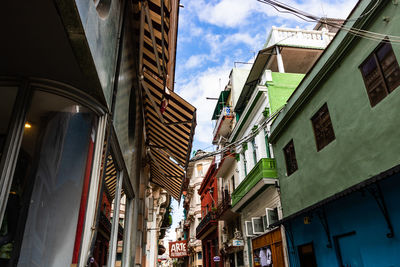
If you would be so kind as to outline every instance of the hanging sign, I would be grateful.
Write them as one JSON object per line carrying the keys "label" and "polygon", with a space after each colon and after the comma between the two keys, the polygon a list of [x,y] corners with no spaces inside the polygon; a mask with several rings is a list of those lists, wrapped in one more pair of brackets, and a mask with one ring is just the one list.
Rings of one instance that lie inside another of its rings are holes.
{"label": "hanging sign", "polygon": [[232,246],[244,246],[244,241],[242,240],[234,240],[236,239],[232,240]]}
{"label": "hanging sign", "polygon": [[220,257],[218,256],[214,256],[213,259],[214,262],[220,262]]}
{"label": "hanging sign", "polygon": [[169,242],[169,254],[170,258],[179,258],[188,256],[187,251],[187,241],[178,241],[174,242]]}

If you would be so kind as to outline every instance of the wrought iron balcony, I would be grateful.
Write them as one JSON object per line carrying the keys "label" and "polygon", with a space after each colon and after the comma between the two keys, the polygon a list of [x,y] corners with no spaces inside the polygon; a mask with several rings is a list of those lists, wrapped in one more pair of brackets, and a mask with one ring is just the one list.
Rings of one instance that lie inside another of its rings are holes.
{"label": "wrought iron balcony", "polygon": [[208,226],[217,224],[217,218],[215,212],[209,212],[201,221],[197,227],[196,230],[196,237],[197,239],[201,239],[201,237],[205,232],[206,231],[210,229],[211,230]]}
{"label": "wrought iron balcony", "polygon": [[232,208],[263,178],[277,178],[276,162],[275,159],[267,158],[262,158],[252,169],[245,178],[239,185],[232,194]]}
{"label": "wrought iron balcony", "polygon": [[230,190],[225,189],[224,191],[223,189],[222,199],[221,203],[218,205],[217,212],[217,217],[220,218],[225,212],[231,208],[231,197],[229,191]]}

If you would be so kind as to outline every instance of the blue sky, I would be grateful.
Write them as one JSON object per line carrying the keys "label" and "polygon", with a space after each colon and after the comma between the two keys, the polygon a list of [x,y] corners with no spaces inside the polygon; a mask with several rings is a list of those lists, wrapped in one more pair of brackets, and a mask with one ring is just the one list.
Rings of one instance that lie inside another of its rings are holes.
{"label": "blue sky", "polygon": [[[297,26],[301,28],[312,29],[314,24],[305,22],[292,15],[280,13],[271,7],[255,0],[182,0],[180,2],[184,7],[180,8],[175,81],[175,91],[197,108],[197,124],[193,146],[193,150],[201,149],[212,150],[211,142],[213,127],[211,118],[216,102],[206,99],[206,97],[218,97],[220,92],[227,83],[230,71],[234,66],[234,62],[252,62],[256,53],[263,47],[272,26],[293,28]],[[314,15],[338,18],[346,18],[356,3],[356,0],[279,0],[282,2]],[[182,216],[182,208],[178,209],[176,200],[173,205],[175,212],[169,238],[175,240],[175,234],[174,230]]]}

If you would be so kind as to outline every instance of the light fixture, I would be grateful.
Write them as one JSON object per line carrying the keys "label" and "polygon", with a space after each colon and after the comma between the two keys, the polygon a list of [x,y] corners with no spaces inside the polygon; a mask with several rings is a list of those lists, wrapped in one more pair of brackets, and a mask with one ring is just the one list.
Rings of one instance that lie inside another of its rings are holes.
{"label": "light fixture", "polygon": [[29,129],[33,126],[28,122],[26,122],[24,126],[26,129]]}

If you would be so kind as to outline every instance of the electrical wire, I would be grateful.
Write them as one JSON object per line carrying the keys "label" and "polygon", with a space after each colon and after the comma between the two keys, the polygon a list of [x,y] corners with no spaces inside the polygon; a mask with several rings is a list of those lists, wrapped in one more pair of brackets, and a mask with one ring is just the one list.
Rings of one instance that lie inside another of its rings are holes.
{"label": "electrical wire", "polygon": [[[310,14],[280,2],[276,0],[256,0],[259,2],[270,5],[279,12],[284,13],[288,13],[296,16],[305,21],[310,22],[319,22],[324,21],[325,24],[335,28],[342,29],[350,33],[359,37],[371,40],[382,42],[389,42],[388,37],[391,43],[400,43],[400,37],[398,36],[378,33],[347,26],[345,25],[329,21],[323,18]],[[373,11],[377,7],[381,0],[378,0],[371,9],[366,12],[362,15],[356,18],[344,20],[346,21],[357,20],[360,18],[365,16]]]}
{"label": "electrical wire", "polygon": [[[190,162],[194,162],[202,159],[214,156],[220,154],[224,154],[229,151],[232,152],[232,151],[236,151],[238,147],[242,146],[241,145],[250,141],[262,130],[266,128],[269,122],[270,122],[278,116],[285,106],[286,105],[284,105],[276,111],[259,125],[259,127],[247,135],[240,139],[232,143],[230,143],[223,147],[217,150],[212,152],[208,152],[198,157],[193,157],[190,161]],[[226,156],[222,157],[221,156],[221,160],[226,157]]]}

